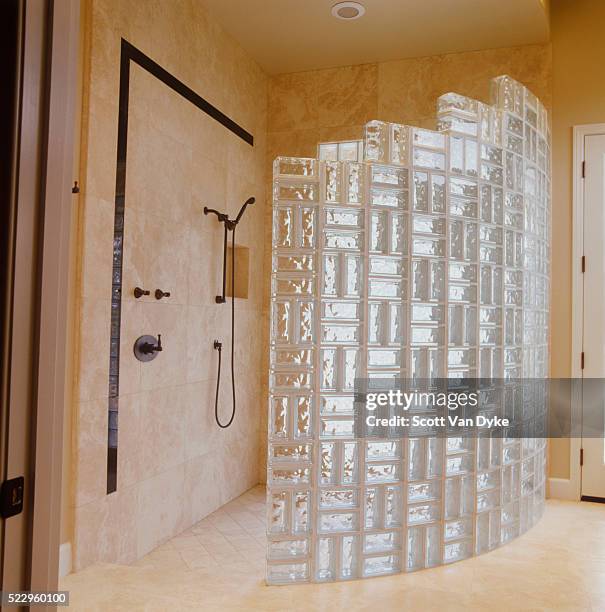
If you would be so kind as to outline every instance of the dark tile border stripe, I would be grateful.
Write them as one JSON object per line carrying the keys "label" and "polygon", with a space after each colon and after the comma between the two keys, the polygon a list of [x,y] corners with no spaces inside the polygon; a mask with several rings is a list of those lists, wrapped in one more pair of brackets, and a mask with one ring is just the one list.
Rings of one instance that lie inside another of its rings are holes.
{"label": "dark tile border stripe", "polygon": [[108,494],[117,491],[118,420],[121,308],[124,236],[124,221],[127,151],[128,118],[130,67],[131,60],[144,69],[250,145],[254,144],[253,136],[234,121],[126,40],[121,40],[119,102],[114,225],[113,248],[110,348],[108,408],[107,490]]}

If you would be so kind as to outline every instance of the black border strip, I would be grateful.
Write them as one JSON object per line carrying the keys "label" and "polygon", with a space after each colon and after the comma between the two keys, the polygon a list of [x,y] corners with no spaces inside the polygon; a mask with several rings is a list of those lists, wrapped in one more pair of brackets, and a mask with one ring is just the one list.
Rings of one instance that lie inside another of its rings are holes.
{"label": "black border strip", "polygon": [[248,144],[254,146],[254,137],[234,121],[122,37],[121,42],[118,128],[117,149],[113,250],[109,379],[108,408],[107,490],[108,494],[117,491],[118,412],[119,400],[119,380],[121,309],[124,233],[124,221],[126,178],[130,67],[131,60],[221,124]]}

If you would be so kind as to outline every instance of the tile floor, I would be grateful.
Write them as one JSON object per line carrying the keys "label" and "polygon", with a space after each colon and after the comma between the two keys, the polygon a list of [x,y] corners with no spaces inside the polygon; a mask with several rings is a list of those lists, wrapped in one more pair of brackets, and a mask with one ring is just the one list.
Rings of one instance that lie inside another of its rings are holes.
{"label": "tile floor", "polygon": [[605,610],[605,505],[548,500],[544,518],[524,536],[493,552],[455,564],[412,573],[344,583],[310,584],[282,587],[267,587],[264,583],[265,526],[264,487],[255,487],[131,566],[98,565],[64,578],[60,587],[71,592],[71,609],[93,612],[200,610],[204,611],[335,610],[362,610],[380,612],[395,610],[428,611],[474,611],[559,610],[601,612]]}

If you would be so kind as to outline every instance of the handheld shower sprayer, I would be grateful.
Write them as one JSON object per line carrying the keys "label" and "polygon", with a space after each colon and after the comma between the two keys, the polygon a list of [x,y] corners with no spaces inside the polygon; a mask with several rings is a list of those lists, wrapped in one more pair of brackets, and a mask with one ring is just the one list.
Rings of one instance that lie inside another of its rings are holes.
{"label": "handheld shower sprayer", "polygon": [[233,231],[239,222],[245,211],[247,206],[255,203],[255,197],[250,197],[244,203],[240,209],[235,219],[230,219],[226,213],[222,213],[214,209],[208,208],[206,205],[203,210],[204,214],[207,215],[211,213],[216,215],[219,222],[225,223],[226,230],[230,230]]}
{"label": "handheld shower sprayer", "polygon": [[235,375],[234,368],[234,341],[235,319],[234,309],[235,305],[235,230],[243,215],[248,205],[254,204],[256,198],[250,197],[244,203],[240,209],[235,219],[229,219],[228,214],[209,208],[206,205],[203,210],[205,215],[211,214],[215,214],[219,222],[224,224],[223,270],[222,289],[222,295],[217,295],[215,299],[216,303],[226,303],[226,275],[228,231],[232,232],[231,278],[231,369],[232,397],[233,403],[231,416],[227,423],[222,423],[219,418],[218,413],[218,407],[220,383],[222,348],[222,344],[219,340],[214,340],[213,345],[214,350],[218,350],[218,364],[217,383],[215,401],[215,420],[219,427],[226,428],[231,425],[235,417],[236,407]]}
{"label": "handheld shower sprayer", "polygon": [[235,221],[235,225],[237,225],[238,224],[246,209],[248,205],[251,205],[255,203],[255,199],[254,197],[250,197],[245,201],[237,215]]}

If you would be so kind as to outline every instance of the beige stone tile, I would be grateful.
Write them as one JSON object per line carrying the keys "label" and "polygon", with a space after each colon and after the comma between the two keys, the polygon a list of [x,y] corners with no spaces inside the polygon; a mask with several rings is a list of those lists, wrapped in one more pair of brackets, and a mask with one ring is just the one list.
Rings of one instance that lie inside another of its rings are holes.
{"label": "beige stone tile", "polygon": [[332,127],[321,127],[319,133],[320,142],[331,142],[347,140],[358,140],[363,139],[365,127],[365,123],[358,125],[351,125]]}
{"label": "beige stone tile", "polygon": [[194,549],[201,550],[201,544],[199,540],[195,534],[187,531],[169,540],[169,543],[173,549],[180,551],[189,550]]}
{"label": "beige stone tile", "polygon": [[238,536],[229,536],[227,533],[226,536],[230,544],[237,550],[241,552],[260,551],[264,551],[265,549],[261,543],[253,537],[248,535]]}
{"label": "beige stone tile", "polygon": [[[121,395],[119,402],[119,410],[118,465],[119,487],[135,485],[141,478],[142,453],[143,447],[141,443],[142,438],[141,407],[141,395],[137,394]],[[107,441],[105,439],[104,446],[106,454]],[[121,374],[121,381],[126,379]]]}
{"label": "beige stone tile", "polygon": [[115,3],[103,1],[95,1],[90,4],[92,9],[90,35],[90,87],[93,94],[107,101],[113,101],[117,104],[119,92],[119,82],[120,36],[115,11]]}
{"label": "beige stone tile", "polygon": [[137,535],[137,553],[139,558],[183,529],[182,509],[184,504],[184,470],[182,464],[143,481],[138,485],[139,489],[136,531]]}
{"label": "beige stone tile", "polygon": [[406,124],[421,117],[435,117],[438,96],[451,91],[487,102],[490,102],[490,80],[498,75],[507,74],[534,89],[534,93],[548,102],[550,95],[549,75],[551,62],[549,45],[528,45],[528,46],[470,52],[383,62],[378,65],[378,119]]}
{"label": "beige stone tile", "polygon": [[98,96],[92,90],[89,100],[90,105],[88,109],[86,138],[91,145],[89,148],[85,168],[85,178],[82,185],[82,192],[89,196],[96,197],[106,202],[114,202],[115,196],[117,145],[116,130],[108,130],[108,126],[117,125],[118,110],[117,105],[117,96],[110,101],[106,98]]}
{"label": "beige stone tile", "polygon": [[277,75],[271,78],[269,82],[268,105],[268,131],[284,131],[300,129],[306,129],[318,127],[318,74],[314,71],[291,74]]}
{"label": "beige stone tile", "polygon": [[184,571],[189,568],[178,550],[171,549],[166,549],[160,550],[164,547],[159,547],[135,562],[135,567],[152,568],[167,571],[173,570]]}
{"label": "beige stone tile", "polygon": [[[229,342],[230,331],[227,313],[216,304],[211,306],[188,305],[186,309],[186,324],[187,330],[186,341],[187,361],[185,365],[187,382],[195,384],[194,388],[200,393],[201,389],[200,384],[207,382],[215,382],[217,374],[218,354],[213,345],[214,339],[219,339],[223,342],[226,350]],[[202,399],[197,406],[197,412],[210,412],[210,406],[205,403],[207,393],[203,393]],[[211,290],[211,286],[206,286],[207,290]]]}
{"label": "beige stone tile", "polygon": [[[192,151],[178,141],[144,121],[135,121],[129,126],[128,147],[128,158],[126,184],[126,205],[164,219],[167,224],[186,220],[190,212],[191,194]],[[164,229],[175,229],[168,225]]]}
{"label": "beige stone tile", "polygon": [[79,397],[81,401],[107,398],[108,392],[110,329],[110,295],[105,299],[95,299],[85,298],[81,300],[79,317],[80,323],[78,377]]}
{"label": "beige stone tile", "polygon": [[80,402],[77,408],[77,417],[75,467],[75,495],[74,500],[76,506],[83,506],[97,500],[102,500],[106,493],[106,468],[108,425],[108,412],[107,400],[94,400],[96,401]]}
{"label": "beige stone tile", "polygon": [[153,293],[157,287],[171,295],[162,299],[162,303],[171,304],[188,304],[188,261],[189,228],[187,224],[167,224],[165,218],[154,214],[146,213],[145,234],[145,243],[144,286],[151,290],[151,295],[146,299],[152,303],[157,301]]}
{"label": "beige stone tile", "polygon": [[130,96],[134,116],[138,115],[155,128],[188,147],[192,145],[192,137],[191,126],[201,113],[198,109],[187,100],[160,81],[144,69],[135,64],[131,65]]}
{"label": "beige stone tile", "polygon": [[[209,150],[201,152],[196,147],[194,151],[192,163],[193,167],[191,194],[191,207],[190,212],[204,223],[198,223],[199,229],[209,231],[219,227],[215,216],[207,217],[202,215],[204,206],[221,211],[226,210],[227,198],[226,184],[228,171],[224,163],[213,159]],[[209,149],[213,145],[207,137]],[[196,145],[201,146],[199,140]]]}
{"label": "beige stone tile", "polygon": [[[276,157],[283,156],[308,157],[316,157],[317,153],[317,145],[320,140],[319,135],[319,129],[313,129],[294,130],[287,132],[269,132],[267,136],[267,177],[271,181],[273,161]],[[271,191],[267,189],[267,197],[270,197]]]}
{"label": "beige stone tile", "polygon": [[112,253],[113,235],[114,203],[88,194],[83,200],[84,206],[82,243],[80,247],[82,252],[81,261],[81,276],[80,295],[85,298],[101,300],[106,299],[111,294],[112,276]]}
{"label": "beige stone tile", "polygon": [[216,567],[218,563],[213,556],[204,549],[198,546],[197,548],[186,549],[180,551],[181,556],[189,569],[191,570]]}
{"label": "beige stone tile", "polygon": [[150,247],[146,233],[147,218],[146,214],[127,203],[125,208],[124,223],[124,239],[122,281],[122,302],[132,302],[141,303],[150,302],[154,299],[152,295],[135,298],[133,290],[137,287],[149,290],[145,285],[145,272],[146,252]]}
{"label": "beige stone tile", "polygon": [[[211,454],[218,444],[219,431],[215,421],[214,410],[216,383],[215,379],[187,385],[185,389],[185,425],[184,452],[187,460],[197,462],[189,466],[192,480],[196,477],[200,478],[199,486],[204,488],[199,492],[209,499],[215,499],[215,503],[204,505],[205,513],[192,516],[192,523],[196,522],[220,506],[218,490],[220,486],[217,476],[215,456]],[[197,499],[198,484],[191,481],[193,499]],[[215,364],[210,363],[213,371],[216,377]]]}
{"label": "beige stone tile", "polygon": [[[185,524],[190,525],[220,506],[220,486],[211,456],[207,454],[196,457],[188,461],[185,465],[185,489],[187,498],[183,511]],[[198,532],[191,528],[191,533],[198,535]]]}
{"label": "beige stone tile", "polygon": [[[138,443],[139,469],[139,476],[142,481],[179,466],[183,467],[184,460],[185,436],[185,407],[186,387],[169,387],[139,393],[139,439]],[[167,500],[167,504],[174,504]]]}
{"label": "beige stone tile", "polygon": [[322,70],[318,72],[318,120],[320,128],[355,125],[363,125],[368,121],[377,117],[378,99],[377,93],[378,73],[378,64],[366,64],[364,65]]}
{"label": "beige stone tile", "polygon": [[74,535],[75,543],[74,568],[78,570],[99,561],[116,561],[120,563],[132,563],[136,558],[136,552],[133,539],[123,537],[124,533],[129,533],[135,529],[136,517],[136,511],[138,500],[138,486],[121,488],[119,492],[108,495],[82,506],[75,507],[75,531]]}
{"label": "beige stone tile", "polygon": [[[208,179],[213,177],[208,174],[208,169],[215,167],[223,174],[228,170],[227,143],[226,136],[227,132],[224,126],[205,113],[198,113],[190,127],[193,145],[193,162],[192,193],[194,197],[197,192],[196,187],[200,185],[201,179]],[[204,163],[199,158],[203,158],[213,163],[206,166],[206,174],[203,170],[204,166],[199,164]],[[208,190],[214,187],[203,182]],[[220,183],[221,179],[218,175],[216,180]]]}

